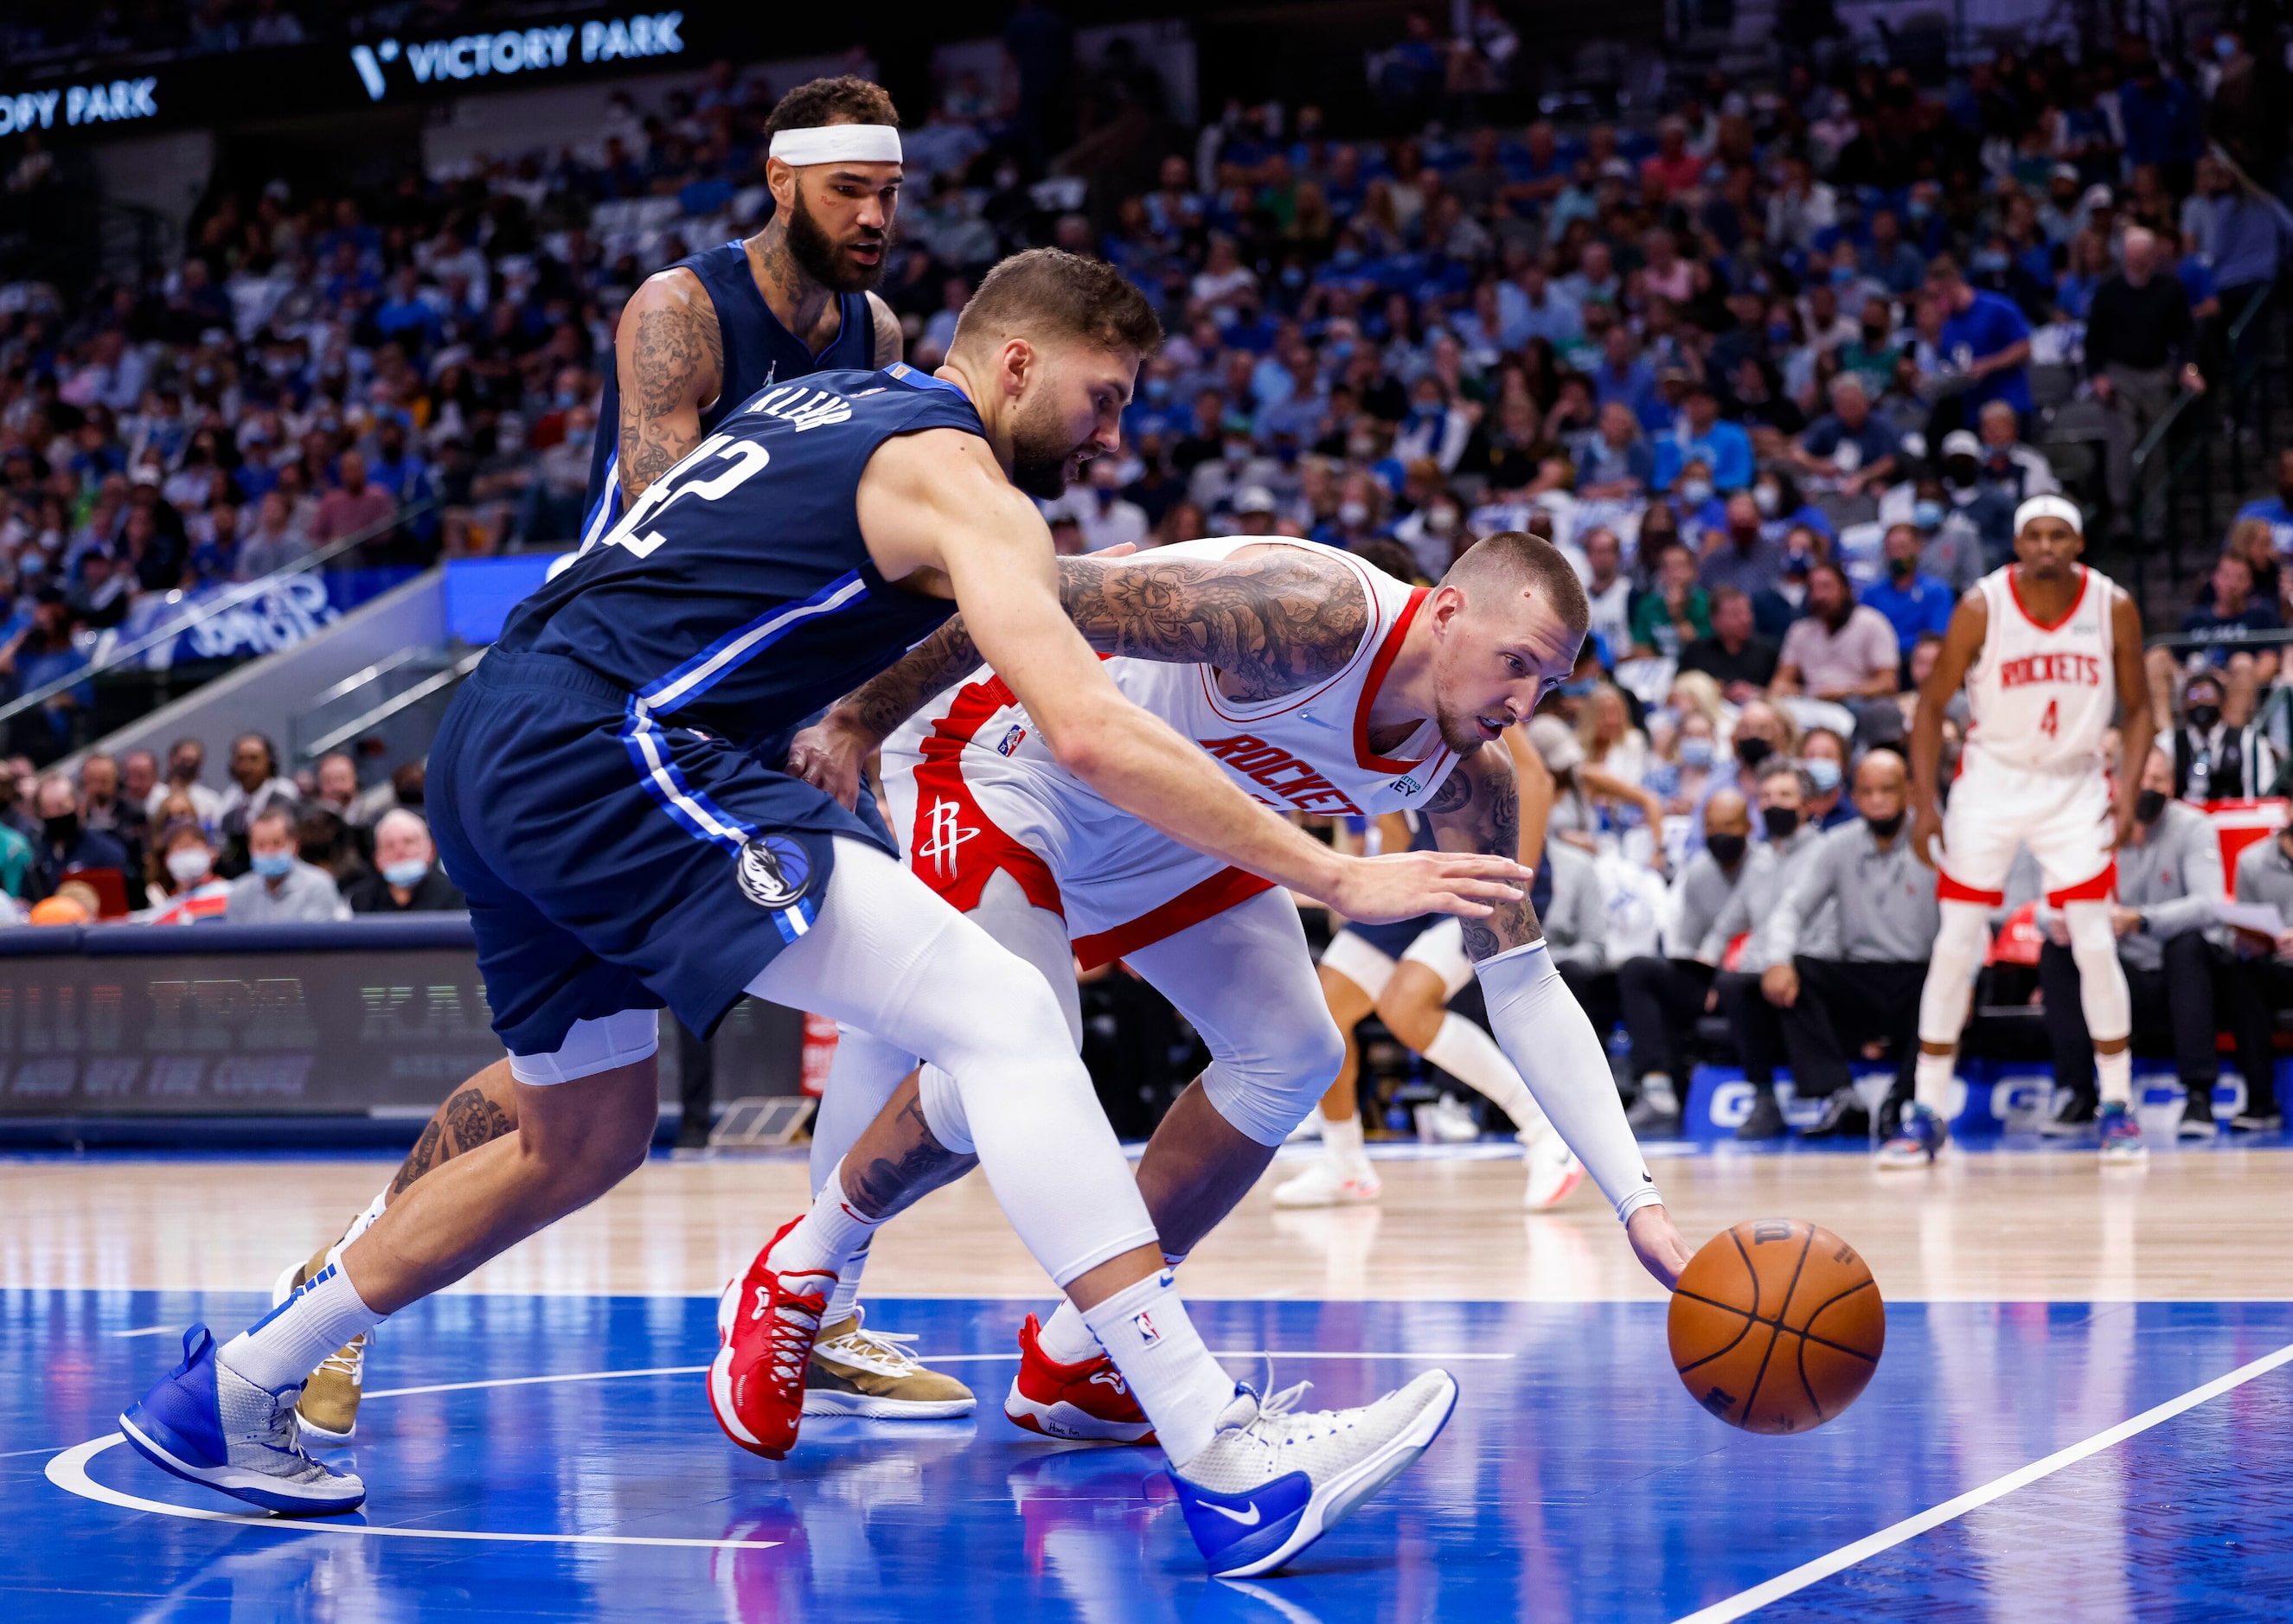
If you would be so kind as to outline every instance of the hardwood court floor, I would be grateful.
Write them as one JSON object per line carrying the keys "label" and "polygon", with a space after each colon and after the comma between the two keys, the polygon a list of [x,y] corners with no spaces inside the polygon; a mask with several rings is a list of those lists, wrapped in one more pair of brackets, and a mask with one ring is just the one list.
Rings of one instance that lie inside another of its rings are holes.
{"label": "hardwood court floor", "polygon": [[[2281,1266],[2285,1215],[2293,1211],[2293,1148],[2157,1151],[2145,1169],[2102,1169],[2090,1150],[1999,1150],[1958,1156],[1931,1174],[1880,1176],[1860,1154],[1740,1154],[1732,1149],[1650,1162],[1690,1245],[1750,1216],[1801,1216],[1835,1230],[1862,1250],[1890,1301],[2293,1300],[2293,1271]],[[1277,1212],[1269,1192],[1309,1152],[1291,1150],[1187,1264],[1181,1283],[1190,1297],[1656,1302],[1663,1296],[1633,1261],[1600,1196],[1587,1184],[1557,1213],[1522,1214],[1518,1158],[1494,1145],[1459,1157],[1379,1160],[1386,1194],[1375,1208]],[[0,1288],[255,1290],[340,1229],[393,1173],[384,1158],[92,1158],[0,1160]],[[477,1272],[464,1289],[573,1296],[715,1294],[805,1198],[805,1163],[782,1156],[653,1160],[616,1192]],[[1012,1235],[981,1177],[933,1194],[886,1228],[874,1246],[867,1280],[871,1296],[1044,1296],[1049,1283]]]}
{"label": "hardwood court floor", "polygon": [[536,1619],[1261,1624],[1517,1619],[1659,1624],[1762,1621],[2287,1620],[2293,1597],[2293,1287],[2281,1264],[2293,1151],[2155,1151],[2148,1169],[2103,1171],[2090,1151],[1996,1151],[1884,1184],[1859,1154],[1726,1152],[1661,1157],[1652,1165],[1692,1240],[1746,1217],[1797,1214],[1834,1227],[1867,1254],[1890,1301],[1886,1353],[1849,1412],[1806,1435],[1757,1438],[1713,1420],[1672,1374],[1660,1296],[1632,1262],[1603,1201],[1588,1190],[1560,1214],[1522,1215],[1519,1158],[1497,1146],[1381,1162],[1381,1208],[1277,1214],[1268,1178],[1182,1275],[1207,1343],[1242,1379],[1313,1380],[1312,1404],[1357,1404],[1438,1363],[1459,1382],[1458,1412],[1426,1457],[1280,1576],[1240,1585],[1207,1581],[1155,1450],[1052,1446],[1000,1415],[1019,1317],[1050,1297],[977,1179],[932,1197],[879,1238],[868,1278],[872,1321],[974,1386],[979,1410],[960,1422],[811,1420],[785,1463],[734,1450],[709,1421],[700,1375],[716,1349],[716,1291],[803,1194],[800,1159],[653,1161],[619,1192],[378,1331],[356,1440],[331,1458],[366,1476],[370,1499],[356,1515],[301,1522],[260,1516],[164,1475],[120,1445],[113,1417],[172,1362],[182,1328],[202,1321],[225,1335],[263,1313],[273,1273],[341,1226],[392,1171],[380,1158],[0,1159],[0,1605],[11,1620]]}

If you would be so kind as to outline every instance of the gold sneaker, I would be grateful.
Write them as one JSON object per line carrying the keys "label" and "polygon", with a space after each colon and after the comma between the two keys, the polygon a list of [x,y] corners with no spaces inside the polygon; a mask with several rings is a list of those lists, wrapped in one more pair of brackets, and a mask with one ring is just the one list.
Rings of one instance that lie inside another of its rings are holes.
{"label": "gold sneaker", "polygon": [[[354,1435],[362,1386],[363,1364],[370,1333],[363,1333],[326,1358],[307,1380],[296,1410],[302,1433],[324,1447],[349,1442]],[[291,1266],[274,1281],[273,1305],[282,1303],[313,1273],[323,1267],[331,1246],[322,1247],[304,1263]]]}
{"label": "gold sneaker", "polygon": [[918,1361],[903,1346],[916,1337],[863,1330],[862,1311],[856,1307],[852,1317],[821,1329],[806,1375],[803,1416],[852,1416],[885,1419],[936,1419],[969,1416],[975,1410],[975,1397],[965,1385]]}

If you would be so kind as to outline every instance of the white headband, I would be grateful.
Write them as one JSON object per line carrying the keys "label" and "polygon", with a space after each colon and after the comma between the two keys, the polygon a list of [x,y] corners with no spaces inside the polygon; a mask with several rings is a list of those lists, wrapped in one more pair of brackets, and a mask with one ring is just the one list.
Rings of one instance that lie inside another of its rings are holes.
{"label": "white headband", "polygon": [[899,129],[890,125],[846,123],[806,128],[782,130],[773,136],[767,156],[797,166],[840,161],[886,163],[902,163],[903,150]]}
{"label": "white headband", "polygon": [[2040,517],[2058,518],[2067,523],[2076,534],[2083,535],[2083,519],[2080,511],[2073,503],[2061,497],[2049,495],[2031,497],[2020,505],[2014,514],[2013,529],[2019,535],[2031,521]]}

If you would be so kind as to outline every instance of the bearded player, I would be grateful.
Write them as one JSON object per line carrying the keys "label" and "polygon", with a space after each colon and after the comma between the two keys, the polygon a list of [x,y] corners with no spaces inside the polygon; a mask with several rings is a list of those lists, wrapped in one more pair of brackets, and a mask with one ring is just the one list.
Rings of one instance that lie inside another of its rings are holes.
{"label": "bearded player", "polygon": [[[848,804],[861,792],[860,764],[879,744],[893,822],[915,875],[1043,974],[1078,1043],[1082,1028],[1073,967],[1122,960],[1185,1014],[1213,1056],[1158,1127],[1137,1174],[1167,1263],[1177,1265],[1249,1189],[1337,1073],[1343,1052],[1289,893],[1127,815],[1056,761],[1026,707],[978,657],[959,618],[797,739],[790,766]],[[1482,540],[1433,588],[1410,588],[1348,553],[1301,541],[1233,537],[1178,544],[1123,562],[1064,561],[1062,600],[1124,694],[1195,742],[1243,790],[1276,810],[1357,816],[1416,811],[1443,851],[1517,857],[1521,818],[1512,761],[1500,739],[1574,664],[1589,612],[1573,570],[1548,541],[1517,532]],[[1527,899],[1465,922],[1462,944],[1481,982],[1497,1043],[1612,1203],[1644,1265],[1668,1288],[1688,1256],[1625,1121],[1600,1040],[1554,967]],[[1006,1414],[1022,1427],[1058,1437],[1145,1442],[1150,1428],[1083,1316],[1063,1305],[1043,1326],[1028,1318]],[[833,1168],[861,1126],[919,1092],[912,1054],[865,1039],[839,1046],[815,1130],[815,1164]],[[829,1246],[837,1282],[826,1317],[849,1311],[875,1223],[858,1223],[832,1175],[810,1216],[758,1259],[760,1270]],[[972,1165],[936,1114],[934,1133],[873,1167],[878,1214],[885,1216]]]}
{"label": "bearded player", "polygon": [[[770,385],[837,368],[871,370],[902,359],[898,319],[871,289],[884,274],[903,174],[896,109],[881,86],[850,76],[809,81],[782,96],[768,121],[766,180],[775,211],[758,234],[709,248],[646,279],[623,308],[598,416],[619,425],[594,448],[580,546],[594,547],[638,497],[742,404]],[[974,1396],[960,1380],[921,1365],[896,1338],[872,1332],[853,1317],[824,1328],[807,1375],[814,1413],[862,1414],[876,1419],[931,1419],[970,1414]],[[519,1099],[506,1059],[467,1079],[436,1111],[398,1173],[343,1239],[354,1238],[398,1193],[441,1164],[516,1129]],[[368,1345],[365,1337],[334,1353],[307,1383],[298,1411],[304,1430],[324,1443],[347,1442],[355,1433]],[[279,1276],[273,1298],[280,1301],[323,1264],[327,1246]]]}
{"label": "bearded player", "polygon": [[[2062,911],[2080,977],[2081,1004],[2096,1053],[2101,1154],[2107,1162],[2135,1162],[2147,1155],[2131,1103],[2131,1001],[2112,926],[2116,847],[2127,840],[2154,726],[2143,667],[2140,618],[2130,595],[2079,562],[2084,544],[2080,510],[2061,497],[2026,500],[2015,513],[2015,562],[1984,577],[1958,603],[1917,705],[1911,742],[1914,854],[1938,869],[1941,923],[1921,999],[1915,1101],[1876,1159],[1883,1168],[1930,1167],[1944,1145],[1956,1044],[1968,1015],[1973,982],[1989,944],[1988,910],[2001,904],[2005,875],[2019,846],[2027,845],[2043,869],[2048,905]],[[1963,683],[1971,720],[1947,812],[1936,805],[1944,707]],[[2122,706],[2120,761],[2104,761],[2103,738]],[[2115,800],[2107,773],[2117,771]]]}

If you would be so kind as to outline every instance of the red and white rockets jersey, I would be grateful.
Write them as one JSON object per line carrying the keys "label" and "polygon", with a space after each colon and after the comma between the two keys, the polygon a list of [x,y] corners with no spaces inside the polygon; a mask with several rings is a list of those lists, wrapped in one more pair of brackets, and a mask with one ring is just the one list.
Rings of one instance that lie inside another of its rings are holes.
{"label": "red and white rockets jersey", "polygon": [[2113,723],[2118,699],[2112,639],[2113,583],[2097,571],[2080,566],[2080,590],[2066,617],[2051,626],[2039,623],[2024,609],[2011,565],[1984,577],[1977,586],[1985,600],[1989,621],[1984,643],[1965,680],[1972,721],[1967,749],[2009,767],[2052,772],[2103,772],[2103,735]]}
{"label": "red and white rockets jersey", "polygon": [[[1118,656],[1104,662],[1106,671],[1125,696],[1199,744],[1245,793],[1269,807],[1327,815],[1368,815],[1414,808],[1426,801],[1457,762],[1430,719],[1389,756],[1373,752],[1368,740],[1368,713],[1428,590],[1410,587],[1343,551],[1291,538],[1231,537],[1193,541],[1155,549],[1152,558],[1221,559],[1245,547],[1276,545],[1311,549],[1340,561],[1357,576],[1371,604],[1371,619],[1350,659],[1334,675],[1305,690],[1259,703],[1236,701],[1219,693],[1212,667]],[[887,744],[887,765],[944,750],[951,740],[1052,773],[1066,775],[1010,691],[984,667],[962,686],[937,699]]]}

